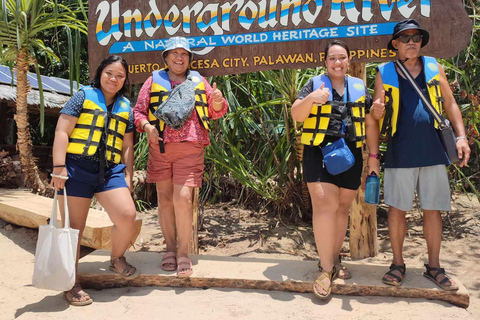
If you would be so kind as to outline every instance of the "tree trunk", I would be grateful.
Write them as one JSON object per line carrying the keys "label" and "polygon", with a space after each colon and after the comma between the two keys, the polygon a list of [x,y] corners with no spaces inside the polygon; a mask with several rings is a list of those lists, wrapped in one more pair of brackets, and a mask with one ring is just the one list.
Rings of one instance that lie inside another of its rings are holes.
{"label": "tree trunk", "polygon": [[31,188],[36,192],[43,192],[46,187],[40,178],[38,168],[33,157],[31,137],[29,129],[29,123],[27,97],[30,89],[27,79],[27,75],[30,59],[29,52],[27,47],[22,47],[18,53],[17,58],[17,63],[16,67],[17,73],[17,88],[16,111],[14,118],[17,126],[17,146],[24,175],[24,182],[26,187]]}
{"label": "tree trunk", "polygon": [[[357,193],[352,205],[350,215],[350,246],[351,258],[355,260],[378,255],[377,232],[377,227],[376,206],[374,205],[366,204],[364,200],[365,196],[363,187],[367,176],[366,168],[368,156],[368,148],[365,148],[363,154],[364,166],[361,179],[362,183]],[[352,63],[350,66],[350,75],[363,79],[366,83],[366,74],[365,63]]]}

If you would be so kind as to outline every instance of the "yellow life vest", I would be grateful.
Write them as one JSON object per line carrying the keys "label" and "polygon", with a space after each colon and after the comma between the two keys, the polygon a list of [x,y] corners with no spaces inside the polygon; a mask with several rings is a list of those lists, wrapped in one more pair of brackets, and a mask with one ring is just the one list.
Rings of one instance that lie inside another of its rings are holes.
{"label": "yellow life vest", "polygon": [[[322,143],[326,135],[337,137],[343,137],[350,141],[356,141],[357,149],[363,145],[365,138],[365,87],[362,79],[346,76],[346,84],[345,93],[348,97],[348,102],[333,101],[331,80],[324,74],[313,78],[313,90],[317,90],[324,82],[324,87],[329,89],[330,93],[329,101],[320,106],[315,104],[313,105],[308,118],[304,121],[301,139],[302,144],[313,146],[317,146]],[[330,119],[335,119],[344,122],[346,131],[340,130],[329,129]]]}
{"label": "yellow life vest", "polygon": [[[394,136],[396,132],[400,109],[399,84],[398,74],[394,62],[388,62],[377,67],[377,70],[381,76],[385,93],[385,116],[379,121],[380,129],[380,136],[384,139],[389,136]],[[437,60],[434,58],[426,56],[422,56],[423,67],[429,96],[432,104],[437,111],[442,115],[443,109],[442,104],[444,100],[441,96],[440,85],[440,75]],[[439,127],[438,123],[434,121],[435,128]]]}
{"label": "yellow life vest", "polygon": [[87,156],[93,156],[100,144],[102,135],[106,128],[106,148],[105,152],[107,160],[117,164],[121,161],[123,138],[129,121],[130,107],[130,103],[128,99],[121,97],[117,97],[111,113],[108,112],[104,96],[101,90],[88,86],[81,89],[85,94],[85,98],[81,112],[74,129],[69,138],[67,153],[76,154]]}
{"label": "yellow life vest", "polygon": [[[163,69],[158,71],[153,72],[153,76],[151,90],[151,94],[148,117],[151,124],[157,127],[161,137],[163,138],[163,134],[165,126],[164,122],[156,118],[153,114],[160,104],[167,99],[169,93],[172,89],[167,70]],[[195,109],[203,126],[206,130],[210,130],[209,123],[208,105],[205,88],[201,75],[195,71],[189,71],[188,75],[190,75],[193,82],[196,83],[195,90]]]}

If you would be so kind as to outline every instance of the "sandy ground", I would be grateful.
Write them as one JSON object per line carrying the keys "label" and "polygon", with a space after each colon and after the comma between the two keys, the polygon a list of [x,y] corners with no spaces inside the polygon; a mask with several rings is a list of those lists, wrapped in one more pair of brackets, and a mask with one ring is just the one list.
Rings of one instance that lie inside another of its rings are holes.
{"label": "sandy ground", "polygon": [[[455,201],[454,210],[444,217],[444,239],[441,255],[443,266],[466,286],[470,294],[470,307],[466,309],[455,307],[447,303],[420,299],[404,299],[381,297],[362,297],[334,296],[328,303],[319,301],[311,294],[303,294],[255,290],[219,289],[133,288],[94,290],[89,291],[95,303],[87,307],[70,307],[60,293],[33,288],[31,284],[37,231],[10,225],[0,219],[0,267],[0,319],[160,319],[260,319],[436,319],[480,319],[480,206],[476,200],[471,202],[464,195]],[[223,204],[206,209],[203,213],[199,236],[201,253],[225,256],[254,257],[274,257],[286,259],[316,259],[312,229],[307,223],[286,224],[277,218],[239,209]],[[421,218],[418,210],[408,214],[408,234],[405,244],[405,253],[407,266],[421,267],[426,260],[425,242],[421,235]],[[163,239],[156,221],[156,210],[140,213],[144,220],[144,226],[132,251],[163,251]],[[389,265],[391,257],[386,222],[386,211],[380,208],[378,219],[380,254],[364,261]],[[348,259],[348,242],[345,242],[345,259]],[[86,254],[90,251],[83,248],[82,253]]]}

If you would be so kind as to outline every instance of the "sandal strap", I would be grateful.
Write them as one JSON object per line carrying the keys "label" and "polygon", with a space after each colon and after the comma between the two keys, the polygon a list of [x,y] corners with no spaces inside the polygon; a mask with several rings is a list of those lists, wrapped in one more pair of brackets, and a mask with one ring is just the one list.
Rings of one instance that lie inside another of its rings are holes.
{"label": "sandal strap", "polygon": [[403,275],[405,274],[406,270],[406,264],[400,265],[396,265],[392,263],[389,268],[391,270],[388,272],[394,272],[392,271],[398,270]]}
{"label": "sandal strap", "polygon": [[[330,272],[322,271],[320,275],[315,281],[315,283],[319,285],[322,289],[326,291],[331,287],[332,284],[333,268]],[[330,284],[328,285],[324,284],[322,281],[327,278],[330,280]]]}
{"label": "sandal strap", "polygon": [[[451,279],[446,273],[444,268],[441,268],[431,267],[427,264],[424,264],[425,267],[428,274],[435,279],[436,282],[443,285],[445,283],[451,280]],[[446,277],[439,282],[437,279],[439,275],[440,275],[442,274],[446,275],[444,276]],[[432,271],[436,272],[434,276],[432,273]]]}
{"label": "sandal strap", "polygon": [[115,259],[111,259],[111,266],[117,269],[117,270],[119,269],[115,267],[115,263],[122,261],[125,262],[126,265],[122,272],[118,272],[121,273],[123,275],[129,276],[135,273],[136,272],[136,268],[127,262],[125,257],[123,256]]}
{"label": "sandal strap", "polygon": [[[388,275],[396,279],[398,283],[399,282],[402,282],[403,279],[399,276],[393,273],[393,271],[394,271],[396,270],[391,270],[385,273],[387,274],[384,275]],[[402,274],[403,276],[403,273]]]}
{"label": "sandal strap", "polygon": [[186,257],[179,257],[177,260],[177,262],[178,268],[183,269],[188,269],[192,268],[192,263],[190,259]]}

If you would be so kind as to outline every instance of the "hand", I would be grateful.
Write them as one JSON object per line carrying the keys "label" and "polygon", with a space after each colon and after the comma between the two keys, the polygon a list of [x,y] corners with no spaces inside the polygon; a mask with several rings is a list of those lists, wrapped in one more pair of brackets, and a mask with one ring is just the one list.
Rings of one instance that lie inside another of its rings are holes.
{"label": "hand", "polygon": [[211,94],[209,95],[213,98],[212,99],[215,104],[223,104],[223,96],[222,92],[218,89],[216,83],[213,83],[212,90]]}
{"label": "hand", "polygon": [[466,166],[469,160],[471,151],[467,140],[462,138],[457,140],[456,145],[458,156],[461,160],[460,167]]}
{"label": "hand", "polygon": [[370,113],[374,120],[377,120],[381,119],[384,115],[385,111],[385,90],[382,90],[380,97],[376,100],[374,101],[370,110]]}
{"label": "hand", "polygon": [[147,134],[148,139],[149,143],[153,144],[154,145],[158,145],[159,143],[159,141],[163,141],[163,139],[159,136],[159,132],[156,127],[150,124],[146,124],[148,125],[145,125],[144,129]]}
{"label": "hand", "polygon": [[380,160],[378,159],[369,157],[367,161],[368,167],[367,175],[370,175],[373,171],[378,176],[380,176]]}
{"label": "hand", "polygon": [[325,104],[329,99],[330,93],[329,89],[328,88],[324,88],[324,83],[322,83],[322,84],[319,88],[308,95],[307,97],[311,99],[312,100],[312,104],[321,105]]}
{"label": "hand", "polygon": [[[67,180],[57,177],[53,177],[52,175],[52,181],[51,179],[50,185],[57,191],[63,189]],[[64,167],[57,167],[59,168],[54,168],[52,174],[64,177],[68,177],[67,169]]]}

